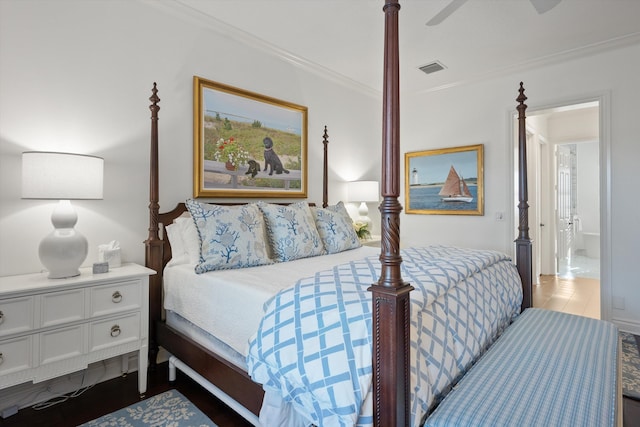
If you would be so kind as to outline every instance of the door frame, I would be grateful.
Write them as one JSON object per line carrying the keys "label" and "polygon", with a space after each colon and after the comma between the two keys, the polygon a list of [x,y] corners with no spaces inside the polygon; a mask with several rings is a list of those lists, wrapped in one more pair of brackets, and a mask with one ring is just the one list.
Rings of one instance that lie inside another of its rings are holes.
{"label": "door frame", "polygon": [[[611,158],[610,129],[611,124],[610,105],[610,92],[605,92],[573,99],[557,100],[548,104],[529,106],[527,110],[527,116],[531,116],[535,112],[597,101],[599,106],[599,168],[600,214],[600,275],[601,319],[606,320],[611,320],[612,309],[611,268],[612,255],[611,250]],[[518,174],[518,140],[516,136],[517,111],[509,110],[508,129],[510,153],[508,157],[512,166],[508,169],[510,188],[509,195],[511,199],[507,205],[510,209],[509,219],[510,223],[510,230],[517,230],[518,208],[518,187],[516,182]],[[536,155],[534,160],[528,156],[528,179],[535,179],[539,167],[538,162],[540,156]],[[537,199],[537,194],[528,191],[529,200]],[[530,231],[533,223],[537,228],[540,224],[529,221]],[[515,250],[513,239],[507,245]],[[536,277],[533,282],[538,282]]]}

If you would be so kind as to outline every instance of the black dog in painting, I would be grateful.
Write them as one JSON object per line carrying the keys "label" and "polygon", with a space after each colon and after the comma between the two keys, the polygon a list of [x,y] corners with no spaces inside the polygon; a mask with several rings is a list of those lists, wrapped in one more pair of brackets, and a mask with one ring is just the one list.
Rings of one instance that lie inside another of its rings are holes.
{"label": "black dog in painting", "polygon": [[249,175],[249,173],[253,179],[256,175],[257,175],[260,170],[260,166],[259,163],[254,160],[248,160],[248,169],[246,173],[245,174]]}
{"label": "black dog in painting", "polygon": [[276,153],[273,148],[273,142],[270,137],[266,137],[262,140],[265,148],[264,152],[265,164],[264,170],[265,172],[269,166],[270,168],[269,175],[273,175],[274,170],[276,174],[289,173],[289,170],[285,169],[280,159]]}

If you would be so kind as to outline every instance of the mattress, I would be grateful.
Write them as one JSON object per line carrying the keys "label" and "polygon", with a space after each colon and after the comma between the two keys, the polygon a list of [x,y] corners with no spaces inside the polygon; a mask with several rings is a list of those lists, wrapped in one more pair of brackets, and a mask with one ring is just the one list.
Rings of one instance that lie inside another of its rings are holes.
{"label": "mattress", "polygon": [[198,327],[178,314],[171,311],[166,311],[166,324],[184,336],[222,357],[224,359],[244,371],[247,371],[246,356],[236,351],[229,346],[206,331]]}
{"label": "mattress", "polygon": [[379,253],[381,249],[366,246],[334,254],[313,257],[256,267],[216,271],[195,275],[193,263],[167,266],[164,272],[164,308],[188,322],[183,324],[183,328],[188,329],[190,324],[206,332],[202,336],[203,341],[210,340],[211,336],[238,354],[247,356],[249,338],[256,332],[264,312],[264,304],[281,290],[291,287],[300,279],[336,265]]}

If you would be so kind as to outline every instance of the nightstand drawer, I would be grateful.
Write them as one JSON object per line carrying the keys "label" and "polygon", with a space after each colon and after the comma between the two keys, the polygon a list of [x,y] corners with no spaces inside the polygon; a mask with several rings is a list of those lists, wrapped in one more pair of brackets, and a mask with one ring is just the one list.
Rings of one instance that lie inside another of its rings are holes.
{"label": "nightstand drawer", "polygon": [[66,324],[72,322],[84,320],[84,289],[76,289],[67,291],[50,293],[42,295],[41,324],[42,327],[47,327]]}
{"label": "nightstand drawer", "polygon": [[26,297],[0,300],[0,337],[32,330],[33,328],[34,297],[30,296]]}
{"label": "nightstand drawer", "polygon": [[94,317],[118,313],[121,312],[140,309],[142,302],[141,282],[138,280],[133,281],[128,281],[92,288],[91,293],[90,317]]}
{"label": "nightstand drawer", "polygon": [[101,321],[93,322],[90,327],[90,344],[89,351],[94,351],[140,339],[140,313],[134,313],[130,315]]}
{"label": "nightstand drawer", "polygon": [[84,331],[85,326],[81,324],[74,326],[65,328],[61,328],[46,332],[40,333],[40,355],[39,359],[41,365],[54,362],[76,356],[83,355],[84,351],[85,336]]}
{"label": "nightstand drawer", "polygon": [[31,358],[31,336],[27,336],[14,339],[5,340],[0,342],[0,375],[8,374],[32,367]]}

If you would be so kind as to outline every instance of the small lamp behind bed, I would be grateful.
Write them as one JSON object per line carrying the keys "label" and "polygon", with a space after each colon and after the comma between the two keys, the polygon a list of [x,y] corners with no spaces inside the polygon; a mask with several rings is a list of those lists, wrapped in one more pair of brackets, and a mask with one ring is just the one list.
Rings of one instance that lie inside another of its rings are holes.
{"label": "small lamp behind bed", "polygon": [[358,209],[359,216],[358,221],[367,223],[369,230],[371,229],[372,220],[368,217],[368,211],[367,202],[378,202],[380,198],[379,185],[377,181],[355,181],[347,183],[347,188],[348,200],[351,202],[360,202],[360,205]]}

